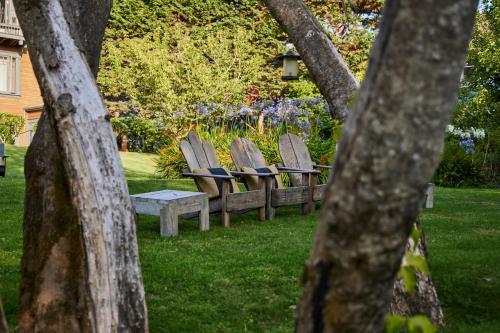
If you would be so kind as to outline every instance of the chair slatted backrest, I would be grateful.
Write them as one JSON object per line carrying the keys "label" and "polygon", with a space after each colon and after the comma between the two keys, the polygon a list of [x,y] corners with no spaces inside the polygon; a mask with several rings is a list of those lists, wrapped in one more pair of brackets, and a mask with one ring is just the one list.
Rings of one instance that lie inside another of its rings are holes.
{"label": "chair slatted backrest", "polygon": [[[311,158],[307,147],[303,141],[296,135],[288,133],[281,136],[279,140],[279,149],[282,160],[285,167],[302,169],[309,170],[313,170],[314,166],[314,163]],[[301,174],[289,174],[292,185],[296,187],[299,186],[303,186],[303,182]]]}
{"label": "chair slatted backrest", "polygon": [[220,167],[219,163],[214,147],[207,141],[202,142],[194,132],[189,132],[188,137],[189,141],[183,140],[180,143],[180,148],[188,165],[188,167],[191,172],[196,169],[215,168]]}
{"label": "chair slatted backrest", "polygon": [[261,152],[257,146],[253,143],[245,139],[241,138],[236,138],[231,144],[231,156],[237,170],[241,172],[243,167],[249,167],[254,169],[266,167],[266,162]]}

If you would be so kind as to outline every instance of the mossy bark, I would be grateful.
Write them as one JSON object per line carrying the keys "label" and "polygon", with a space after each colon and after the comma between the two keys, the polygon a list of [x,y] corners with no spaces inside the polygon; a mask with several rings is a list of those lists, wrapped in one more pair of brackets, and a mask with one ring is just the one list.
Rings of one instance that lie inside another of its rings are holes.
{"label": "mossy bark", "polygon": [[[444,325],[444,316],[436,290],[433,283],[431,275],[426,275],[417,270],[416,277],[416,285],[413,293],[409,294],[402,278],[397,278],[394,287],[392,300],[389,313],[406,317],[411,317],[417,315],[426,315],[436,326],[441,327]],[[420,233],[419,243],[413,252],[413,241],[411,237],[406,246],[406,252],[411,251],[413,255],[422,256],[427,260],[428,256],[424,232],[420,220],[417,220],[416,226]]]}

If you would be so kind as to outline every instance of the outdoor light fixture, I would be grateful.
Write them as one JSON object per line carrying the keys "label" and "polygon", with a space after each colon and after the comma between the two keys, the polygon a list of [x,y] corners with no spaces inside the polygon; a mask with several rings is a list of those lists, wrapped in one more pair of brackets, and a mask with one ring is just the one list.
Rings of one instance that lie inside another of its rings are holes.
{"label": "outdoor light fixture", "polygon": [[464,78],[468,75],[470,71],[470,70],[475,66],[466,64],[463,69],[463,71],[461,75],[460,82],[462,82]]}
{"label": "outdoor light fixture", "polygon": [[279,57],[283,59],[283,74],[282,79],[285,80],[297,80],[298,78],[298,62],[301,58],[299,54],[295,53],[293,50],[290,50],[284,54]]}

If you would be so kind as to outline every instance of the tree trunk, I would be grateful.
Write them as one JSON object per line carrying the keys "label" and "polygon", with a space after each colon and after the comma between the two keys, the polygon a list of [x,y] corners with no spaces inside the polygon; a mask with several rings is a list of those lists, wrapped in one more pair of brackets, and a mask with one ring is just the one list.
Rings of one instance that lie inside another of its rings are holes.
{"label": "tree trunk", "polygon": [[24,236],[19,313],[19,332],[45,331],[66,332],[147,332],[147,317],[136,240],[135,219],[109,119],[95,82],[102,40],[111,5],[110,1],[87,0],[75,1],[45,0],[34,2],[27,0],[16,0],[15,4],[20,23],[29,46],[34,69],[44,98],[45,108],[25,161],[26,191],[24,225]]}
{"label": "tree trunk", "polygon": [[358,88],[358,84],[354,76],[324,30],[321,25],[307,7],[302,0],[264,0],[271,13],[285,31],[300,54],[318,88],[325,97],[329,105],[332,117],[343,122],[347,119],[349,111],[349,102]]}
{"label": "tree trunk", "polygon": [[[321,89],[330,106],[337,105],[337,110],[345,110],[343,115],[336,113],[332,116],[343,121],[347,116],[349,98],[358,87],[353,75],[329,40],[326,34],[314,16],[300,0],[294,0],[287,2],[286,7],[282,2],[274,0],[266,1],[273,15],[296,44],[308,68],[314,77],[321,77],[316,82]],[[417,274],[418,285],[426,286],[427,292],[423,293],[416,292],[412,297],[406,293],[402,279],[398,277],[395,283],[395,291],[391,306],[391,312],[403,315],[410,316],[423,313],[433,315],[429,316],[437,326],[443,324],[443,313],[432,280],[428,277]],[[312,45],[306,42],[306,36],[312,41]],[[420,246],[425,247],[425,243],[423,239]],[[323,68],[317,64],[324,62]],[[429,296],[428,300],[423,299],[425,295]],[[336,80],[329,80],[332,76]],[[323,76],[328,71],[328,75]]]}
{"label": "tree trunk", "polygon": [[367,74],[344,129],[334,166],[335,173],[330,182],[325,198],[312,252],[303,277],[303,290],[296,323],[296,332],[382,332],[384,328],[384,316],[390,304],[396,274],[400,266],[411,228],[418,215],[423,194],[438,162],[443,143],[445,130],[457,95],[459,83],[477,4],[477,0],[442,0],[437,7],[432,0],[387,0],[379,33],[372,50]]}
{"label": "tree trunk", "polygon": [[2,302],[0,297],[0,333],[8,333],[8,327],[4,312]]}
{"label": "tree trunk", "polygon": [[[412,294],[408,294],[406,287],[401,278],[396,279],[394,286],[392,301],[390,307],[390,313],[402,316],[409,317],[419,314],[425,315],[432,320],[435,325],[440,326],[444,326],[444,317],[436,291],[431,276],[424,275],[419,271],[416,272],[416,287]],[[427,259],[428,253],[422,226],[418,219],[416,225],[420,233],[420,237],[419,242],[415,250],[414,255],[421,256]],[[406,246],[406,252],[412,251],[413,245],[413,241],[411,237]]]}

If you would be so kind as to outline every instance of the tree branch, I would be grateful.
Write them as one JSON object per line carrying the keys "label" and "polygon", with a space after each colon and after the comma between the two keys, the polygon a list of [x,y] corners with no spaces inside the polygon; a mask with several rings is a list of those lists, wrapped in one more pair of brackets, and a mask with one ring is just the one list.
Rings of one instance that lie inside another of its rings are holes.
{"label": "tree branch", "polygon": [[344,122],[349,114],[349,102],[358,88],[358,84],[354,76],[324,30],[321,25],[307,7],[302,0],[264,0],[273,16],[279,23],[297,49],[306,65],[313,79],[329,104],[331,116]]}

